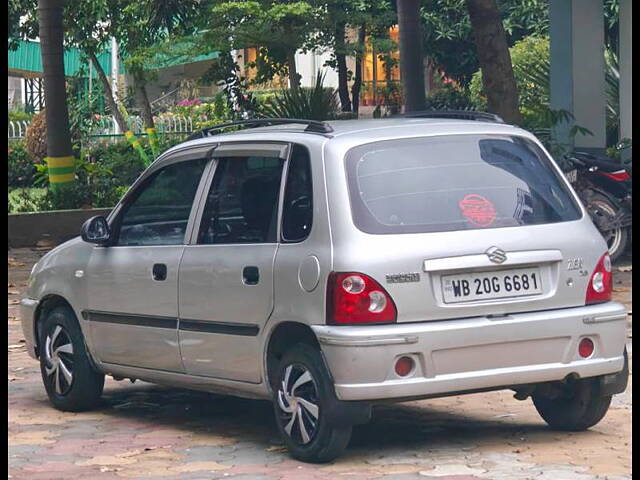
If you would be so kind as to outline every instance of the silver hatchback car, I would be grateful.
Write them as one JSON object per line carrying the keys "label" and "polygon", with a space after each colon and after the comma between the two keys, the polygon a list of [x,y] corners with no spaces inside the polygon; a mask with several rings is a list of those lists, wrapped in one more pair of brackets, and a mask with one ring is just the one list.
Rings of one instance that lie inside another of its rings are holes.
{"label": "silver hatchback car", "polygon": [[519,400],[530,397],[541,416],[553,429],[580,430],[593,426],[605,416],[613,394],[624,391],[628,378],[625,307],[611,301],[612,271],[606,245],[554,161],[532,134],[485,114],[426,114],[410,118],[324,122],[279,119],[245,122],[249,128],[221,134],[222,128],[211,128],[162,154],[138,179],[108,217],[94,217],[83,225],[82,235],[50,251],[32,269],[27,298],[22,299],[22,322],[29,353],[40,360],[43,381],[51,403],[60,410],[83,410],[98,403],[106,375],[273,401],[278,428],[291,454],[302,461],[321,462],[335,458],[347,447],[353,425],[369,421],[372,404],[511,388]]}

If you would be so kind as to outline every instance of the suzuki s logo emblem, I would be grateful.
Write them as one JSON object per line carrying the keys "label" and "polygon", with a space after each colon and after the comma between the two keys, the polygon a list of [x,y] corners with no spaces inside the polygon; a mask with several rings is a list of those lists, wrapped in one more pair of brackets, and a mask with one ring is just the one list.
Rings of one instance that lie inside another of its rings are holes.
{"label": "suzuki s logo emblem", "polygon": [[500,264],[504,262],[507,258],[506,253],[501,249],[497,247],[493,246],[486,250],[486,254],[492,262]]}

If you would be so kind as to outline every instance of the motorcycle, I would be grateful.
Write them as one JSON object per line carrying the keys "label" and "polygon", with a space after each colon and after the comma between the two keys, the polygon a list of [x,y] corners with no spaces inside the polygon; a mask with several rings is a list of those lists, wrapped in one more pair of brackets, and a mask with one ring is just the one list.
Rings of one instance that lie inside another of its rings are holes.
{"label": "motorcycle", "polygon": [[573,152],[566,157],[570,168],[565,174],[580,198],[595,224],[607,243],[611,259],[614,260],[620,257],[631,242],[632,208],[632,188],[631,175],[621,164],[605,156],[599,156],[584,152]]}

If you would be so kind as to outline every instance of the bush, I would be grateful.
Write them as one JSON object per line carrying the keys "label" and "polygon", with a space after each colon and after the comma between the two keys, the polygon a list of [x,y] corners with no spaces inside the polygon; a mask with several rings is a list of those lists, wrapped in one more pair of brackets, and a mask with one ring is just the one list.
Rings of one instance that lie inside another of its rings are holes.
{"label": "bush", "polygon": [[29,121],[32,119],[33,115],[32,113],[28,113],[23,110],[18,109],[8,110],[8,121]]}
{"label": "bush", "polygon": [[126,190],[145,169],[144,161],[128,142],[121,142],[105,146],[98,146],[84,154],[77,170],[79,182],[89,186],[91,191],[91,197],[90,202],[92,207],[113,207],[120,199],[123,186]]}
{"label": "bush", "polygon": [[47,154],[47,133],[45,111],[43,110],[35,115],[25,133],[25,143],[26,149],[33,159],[37,162],[42,162]]}
{"label": "bush", "polygon": [[[112,207],[116,204],[131,185],[146,168],[144,161],[128,142],[120,142],[115,144],[97,146],[83,154],[77,169],[79,184],[87,186],[89,192],[88,201],[92,207],[100,208],[105,207]],[[179,135],[159,135],[159,149],[163,152],[183,140]],[[153,158],[146,138],[141,138],[140,142],[145,149],[149,158]]]}
{"label": "bush", "polygon": [[192,119],[193,129],[200,129],[209,126],[230,121],[233,117],[233,112],[228,108],[225,97],[223,93],[218,93],[208,102],[202,102],[199,100],[184,100],[178,103],[172,110],[164,115],[181,115]]}
{"label": "bush", "polygon": [[[36,183],[43,188],[22,188],[13,190],[9,195],[9,212],[20,212],[82,208],[106,208],[115,206],[130,186],[145,169],[144,161],[127,141],[117,143],[97,146],[81,153],[81,157],[76,160],[76,181],[70,185],[64,185],[56,189],[49,189],[47,164],[39,164],[31,180],[31,184]],[[183,140],[180,135],[159,135],[159,146],[162,152]],[[144,137],[140,141],[150,158],[153,158],[148,143]],[[10,168],[10,185],[12,172]]]}
{"label": "bush", "polygon": [[467,93],[461,89],[445,83],[443,86],[432,92],[430,92],[426,99],[426,110],[476,110],[475,105]]}
{"label": "bush", "polygon": [[44,188],[17,188],[10,191],[8,195],[8,212],[13,213],[36,212],[50,209],[50,200],[48,194],[48,189]]}
{"label": "bush", "polygon": [[8,144],[8,185],[10,188],[23,187],[29,187],[33,186],[34,176],[36,169],[32,158],[27,151],[25,145],[24,141],[15,141]]}
{"label": "bush", "polygon": [[275,99],[277,95],[282,91],[279,90],[255,90],[250,92],[252,96],[255,100],[259,108]]}

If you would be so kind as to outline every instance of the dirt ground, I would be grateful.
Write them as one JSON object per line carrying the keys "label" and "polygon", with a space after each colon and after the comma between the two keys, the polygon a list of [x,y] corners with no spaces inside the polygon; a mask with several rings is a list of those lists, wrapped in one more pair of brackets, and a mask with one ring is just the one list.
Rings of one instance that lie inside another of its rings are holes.
{"label": "dirt ground", "polygon": [[[49,405],[41,381],[38,363],[26,354],[17,308],[32,265],[46,250],[16,249],[9,251],[8,333],[9,478],[16,479],[217,479],[378,479],[493,479],[614,480],[631,478],[631,380],[625,393],[615,397],[606,419],[587,432],[563,433],[551,431],[538,416],[530,401],[517,402],[509,391],[476,394],[377,407],[369,424],[355,427],[353,437],[346,454],[331,464],[312,466],[291,459],[279,440],[270,403],[162,387],[142,382],[117,382],[107,377],[103,405],[95,411],[75,414],[58,412]],[[631,262],[628,258],[615,266],[614,296],[631,310]],[[628,351],[631,355],[631,319],[629,315]]]}

